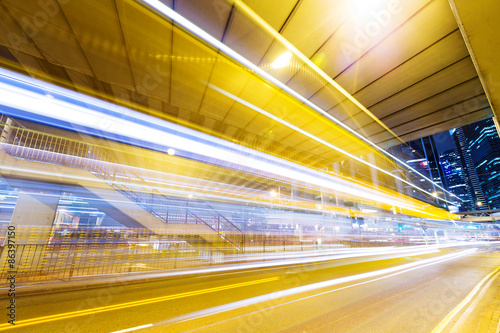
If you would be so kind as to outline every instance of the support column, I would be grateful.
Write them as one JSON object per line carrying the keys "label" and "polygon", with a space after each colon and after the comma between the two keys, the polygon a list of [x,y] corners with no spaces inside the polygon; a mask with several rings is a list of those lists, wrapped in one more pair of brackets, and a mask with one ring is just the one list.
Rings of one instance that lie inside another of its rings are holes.
{"label": "support column", "polygon": [[60,191],[53,191],[47,192],[34,189],[22,189],[19,194],[15,208],[11,220],[10,226],[15,226],[18,231],[16,234],[16,244],[47,244],[56,213],[58,203],[60,196]]}
{"label": "support column", "polygon": [[[22,188],[19,193],[16,205],[10,223],[10,227],[14,227],[15,237],[11,239],[15,242],[16,248],[16,261],[15,268],[18,272],[27,271],[38,268],[42,265],[44,253],[49,240],[60,197],[60,191],[44,190],[29,188]],[[5,269],[8,257],[7,256],[6,246],[5,245],[0,260],[0,270]],[[8,245],[8,238],[4,243]]]}
{"label": "support column", "polygon": [[12,129],[12,119],[8,118],[5,120],[5,124],[2,131],[0,135],[0,143],[9,143],[11,135]]}

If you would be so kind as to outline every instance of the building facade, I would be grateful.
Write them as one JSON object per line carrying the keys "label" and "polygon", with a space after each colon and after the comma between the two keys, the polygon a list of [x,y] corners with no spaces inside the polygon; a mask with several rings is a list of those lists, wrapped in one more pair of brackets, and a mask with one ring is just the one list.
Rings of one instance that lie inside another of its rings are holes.
{"label": "building facade", "polygon": [[480,188],[480,192],[477,196],[477,203],[480,209],[500,209],[500,139],[492,118],[462,127],[463,135],[469,150],[470,157],[474,166],[468,170],[471,175],[471,179],[478,184]]}

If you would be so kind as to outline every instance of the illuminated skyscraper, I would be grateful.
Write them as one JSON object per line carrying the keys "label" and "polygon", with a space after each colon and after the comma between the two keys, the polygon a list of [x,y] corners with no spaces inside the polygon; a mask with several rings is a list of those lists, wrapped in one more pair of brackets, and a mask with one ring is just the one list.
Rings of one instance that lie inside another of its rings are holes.
{"label": "illuminated skyscraper", "polygon": [[[440,165],[444,173],[443,182],[445,187],[451,192],[461,199],[461,200],[451,197],[450,201],[454,202],[454,206],[460,211],[468,211],[473,209],[475,202],[472,195],[471,186],[467,183],[463,165],[456,149],[451,149],[439,154]],[[454,209],[450,207],[452,211]]]}
{"label": "illuminated skyscraper", "polygon": [[[430,194],[435,193],[442,197],[439,188],[433,184],[443,187],[444,183],[442,180],[445,175],[439,162],[439,157],[434,138],[430,136],[409,142],[401,146],[391,147],[390,152],[412,167],[419,173],[409,172],[405,175],[412,183],[427,186],[423,189]],[[443,202],[432,197],[424,196],[408,186],[405,193],[418,199],[429,202],[429,199],[435,204],[446,207]],[[434,184],[425,180],[422,175],[432,180]]]}
{"label": "illuminated skyscraper", "polygon": [[[480,209],[500,209],[500,139],[498,136],[493,119],[487,119],[461,128],[463,137],[461,141],[466,143],[469,152],[464,157],[470,156],[468,171],[476,196],[476,202],[481,202]],[[457,130],[459,137],[460,132]]]}
{"label": "illuminated skyscraper", "polygon": [[471,152],[468,141],[464,133],[463,128],[458,128],[452,131],[452,136],[455,146],[457,152],[461,162],[462,168],[465,184],[471,196],[472,202],[474,203],[473,210],[480,209],[487,209],[487,206],[483,207],[479,202],[484,202],[484,197],[483,192],[479,183],[478,177],[471,154]]}

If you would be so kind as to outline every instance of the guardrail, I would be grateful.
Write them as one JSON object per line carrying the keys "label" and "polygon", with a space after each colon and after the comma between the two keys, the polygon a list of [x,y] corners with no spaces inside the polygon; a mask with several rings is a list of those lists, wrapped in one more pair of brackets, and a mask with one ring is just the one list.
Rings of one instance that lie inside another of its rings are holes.
{"label": "guardrail", "polygon": [[[421,237],[400,237],[396,239],[371,235],[340,235],[323,237],[320,242],[313,238],[304,239],[296,235],[271,232],[254,231],[248,234],[245,254],[222,241],[225,245],[204,247],[200,236],[210,237],[212,235],[171,236],[154,233],[147,229],[99,227],[89,228],[16,226],[12,246],[0,245],[0,272],[3,277],[11,270],[8,255],[14,260],[17,281],[22,282],[53,280],[70,280],[74,278],[107,274],[126,274],[138,272],[184,268],[256,261],[295,258],[334,249],[368,247],[387,247],[424,244],[428,241]],[[2,227],[0,234],[6,234],[8,227]],[[199,241],[201,246],[193,246]]]}
{"label": "guardrail", "polygon": [[[16,226],[13,248],[6,246],[0,246],[0,268],[3,277],[11,268],[6,256],[13,254],[7,250],[14,250],[13,259],[15,263],[16,279],[21,282],[59,279],[63,280],[92,275],[126,273],[194,267],[228,263],[224,259],[227,255],[232,263],[266,259],[260,256],[250,258],[231,246],[226,245],[203,247],[203,242],[200,247],[192,245],[201,241],[200,236],[210,237],[212,235],[171,236],[154,233],[147,229],[101,227],[97,228],[47,227]],[[273,255],[273,259],[286,258],[286,252],[314,249],[318,249],[318,244],[303,243],[292,235],[268,234],[253,234],[247,252],[264,254],[281,253],[282,257]],[[333,242],[321,245],[321,249],[336,248],[342,245]],[[5,227],[0,229],[1,235],[7,232]]]}

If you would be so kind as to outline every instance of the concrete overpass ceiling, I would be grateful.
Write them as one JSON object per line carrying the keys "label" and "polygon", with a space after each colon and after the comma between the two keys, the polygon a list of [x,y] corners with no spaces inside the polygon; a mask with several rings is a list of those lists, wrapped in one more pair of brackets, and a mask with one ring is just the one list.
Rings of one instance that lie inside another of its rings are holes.
{"label": "concrete overpass ceiling", "polygon": [[[120,103],[219,135],[238,142],[314,166],[331,165],[324,157],[310,153],[319,143],[314,141],[264,114],[259,109],[300,128],[307,125],[313,134],[326,140],[338,139],[334,144],[340,147],[349,144],[358,150],[366,149],[366,145],[273,86],[227,58],[163,18],[153,14],[147,9],[132,1],[61,2],[48,8],[42,7],[37,3],[9,1],[1,3],[1,15],[7,19],[2,22],[2,61],[11,68],[87,93]],[[229,40],[239,32],[232,33],[237,25],[228,26],[229,10],[218,35],[216,23],[207,31]],[[329,159],[345,159],[341,153],[322,148],[330,153]],[[189,2],[176,2],[180,12],[189,11]],[[196,23],[210,22],[198,18]],[[191,19],[198,17],[191,12]],[[245,106],[241,101],[251,103]]]}
{"label": "concrete overpass ceiling", "polygon": [[[344,88],[356,98],[401,138],[408,141],[480,120],[491,116],[491,109],[483,103],[485,95],[470,56],[448,2],[444,0],[396,1],[320,1],[316,0],[288,1],[268,1],[248,0],[244,2]],[[378,144],[388,146],[399,143],[385,133],[368,117],[352,104],[343,110],[337,105],[332,105],[329,112]],[[317,102],[316,96],[322,93],[322,88],[308,96]],[[489,44],[477,42],[485,48]],[[476,19],[477,24],[481,25],[481,19]]]}
{"label": "concrete overpass ceiling", "polygon": [[500,11],[500,2],[487,0],[473,1],[449,0],[455,16],[460,25],[460,29],[470,52],[475,62],[476,68],[480,74],[482,83],[488,95],[489,100],[493,107],[496,119],[498,119],[500,104],[500,61],[498,57],[500,49],[498,42],[500,38],[500,30],[498,29],[497,16]]}
{"label": "concrete overpass ceiling", "polygon": [[[301,129],[339,148],[360,156],[372,149],[329,120],[191,35],[169,20],[154,14],[138,2],[129,0],[34,2],[7,0],[0,4],[0,53],[4,64],[17,70],[122,104],[238,142],[316,167],[323,167],[347,158],[339,152],[305,136],[283,122]],[[289,0],[267,1],[245,1],[248,6],[316,65],[370,110],[373,116],[362,110],[294,54],[284,66],[276,66],[273,62],[288,50],[272,32],[246,13],[238,2],[178,0],[163,2],[342,122],[382,147],[386,147],[456,127],[491,116],[491,111],[450,7],[445,0],[423,1],[375,1],[378,5],[364,13],[347,1]]]}

